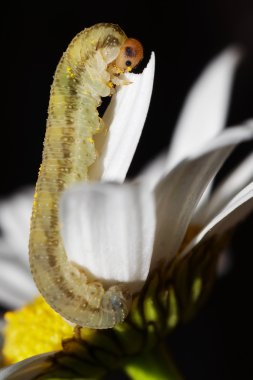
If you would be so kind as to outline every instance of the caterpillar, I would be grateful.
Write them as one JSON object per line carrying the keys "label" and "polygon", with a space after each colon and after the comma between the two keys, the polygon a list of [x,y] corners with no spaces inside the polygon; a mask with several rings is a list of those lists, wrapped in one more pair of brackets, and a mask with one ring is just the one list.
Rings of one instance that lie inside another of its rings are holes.
{"label": "caterpillar", "polygon": [[63,55],[57,67],[51,89],[45,138],[42,159],[35,191],[31,221],[29,245],[29,256],[31,272],[38,289],[49,305],[64,318],[79,326],[99,329],[110,328],[124,320],[128,313],[131,302],[131,296],[126,286],[117,284],[106,289],[100,282],[90,278],[83,268],[69,261],[61,238],[58,207],[60,195],[64,189],[77,182],[89,180],[89,167],[95,162],[97,155],[93,136],[103,130],[103,122],[98,113],[98,108],[101,103],[101,98],[112,95],[115,87],[126,83],[121,79],[119,74],[132,70],[143,57],[143,49],[141,43],[137,40],[128,38],[118,25],[106,23],[100,23],[81,31],[72,41]]}

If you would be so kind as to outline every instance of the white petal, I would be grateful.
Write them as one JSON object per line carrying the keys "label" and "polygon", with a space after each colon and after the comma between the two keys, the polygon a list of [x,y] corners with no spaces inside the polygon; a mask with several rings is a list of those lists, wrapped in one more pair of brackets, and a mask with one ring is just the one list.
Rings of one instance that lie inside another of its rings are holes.
{"label": "white petal", "polygon": [[0,304],[5,307],[16,308],[21,306],[34,298],[38,293],[36,289],[31,276],[29,272],[21,265],[23,264],[19,262],[12,257],[4,256],[6,257],[0,257]]}
{"label": "white petal", "polygon": [[157,184],[164,175],[164,170],[167,156],[167,152],[163,152],[160,154],[153,160],[144,167],[144,168],[138,175],[135,179],[135,181],[139,182],[143,182],[148,189],[153,190]]}
{"label": "white petal", "polygon": [[5,240],[10,248],[14,253],[18,253],[20,259],[27,263],[28,268],[28,246],[29,234],[30,222],[33,198],[33,189],[29,188],[7,199],[0,202],[0,227],[2,231],[4,240]]}
{"label": "white petal", "polygon": [[48,353],[44,354],[38,355],[25,360],[19,362],[15,364],[2,369],[0,369],[0,380],[31,380],[40,374],[44,373],[44,371],[52,365],[49,360],[53,355],[53,353]]}
{"label": "white petal", "polygon": [[217,275],[220,277],[225,275],[229,273],[233,266],[233,262],[230,250],[226,248],[226,249],[220,252],[218,259],[217,266]]}
{"label": "white petal", "polygon": [[236,195],[222,211],[212,219],[210,223],[204,228],[184,250],[182,253],[182,256],[186,254],[191,251],[193,247],[194,247],[205,239],[207,239],[215,235],[221,235],[225,232],[233,227],[245,218],[249,213],[253,211],[253,182],[252,182],[244,188],[240,193]]}
{"label": "white petal", "polygon": [[[95,180],[100,179],[106,181],[112,181],[123,182],[133,157],[144,125],[148,110],[152,91],[155,65],[155,57],[153,52],[149,62],[142,74],[127,74],[126,78],[133,83],[124,86],[118,89],[116,95],[113,96],[111,102],[106,111],[103,119],[109,130],[103,145],[103,150],[93,166],[90,168],[89,175],[90,179]],[[97,135],[96,142],[99,146],[99,139],[104,137]]]}
{"label": "white petal", "polygon": [[5,322],[1,317],[0,320],[0,349],[1,347],[1,334],[3,330],[4,324],[5,326]]}
{"label": "white petal", "polygon": [[198,220],[203,225],[210,221],[231,199],[253,179],[253,152],[227,177],[225,179],[216,189],[206,207],[199,211],[199,215]]}
{"label": "white petal", "polygon": [[247,140],[252,139],[253,124],[253,120],[250,119],[243,124],[244,125],[228,128],[211,140],[190,155],[188,156],[192,159],[199,157],[200,155],[204,155],[215,150],[222,148],[228,145],[235,145],[239,143]]}
{"label": "white petal", "polygon": [[0,239],[0,304],[8,307],[15,308],[20,306],[31,299],[38,294],[30,273],[28,259],[28,249],[29,229],[31,213],[33,189],[27,189],[0,203],[0,226],[2,231],[2,235]]}
{"label": "white petal", "polygon": [[167,169],[171,169],[181,160],[196,151],[218,133],[224,126],[229,103],[232,83],[235,71],[241,55],[238,49],[233,48],[229,48],[208,65],[190,92],[186,99],[185,104],[179,118],[175,131],[168,157],[167,165]]}
{"label": "white petal", "polygon": [[242,127],[230,128],[214,139],[207,145],[206,149],[202,148],[200,155],[195,155],[184,161],[175,168],[161,181],[156,190],[157,204],[157,229],[154,256],[151,264],[155,266],[157,261],[162,258],[171,259],[177,252],[181,244],[195,208],[208,183],[213,179],[217,172],[236,144],[253,137],[253,125],[249,124]]}
{"label": "white petal", "polygon": [[64,193],[60,203],[60,215],[63,226],[62,234],[66,250],[69,258],[86,268],[92,275],[101,280],[106,280],[107,283],[120,282],[134,283],[132,289],[136,290],[147,277],[149,270],[153,246],[155,227],[155,208],[152,194],[138,184],[134,185],[126,184],[122,185],[112,184],[91,183],[79,185],[69,189]]}

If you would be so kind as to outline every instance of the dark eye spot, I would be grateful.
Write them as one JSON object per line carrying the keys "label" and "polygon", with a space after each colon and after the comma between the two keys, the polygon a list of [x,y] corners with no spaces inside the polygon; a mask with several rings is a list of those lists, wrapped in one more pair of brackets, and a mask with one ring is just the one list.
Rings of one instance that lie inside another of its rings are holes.
{"label": "dark eye spot", "polygon": [[125,62],[126,66],[129,66],[127,67],[131,66],[131,62],[132,61],[128,60]]}
{"label": "dark eye spot", "polygon": [[134,57],[136,54],[133,48],[128,46],[128,47],[125,48],[125,52],[126,56],[130,57]]}
{"label": "dark eye spot", "polygon": [[111,299],[111,304],[112,308],[114,311],[118,311],[120,308],[121,310],[122,304],[121,300],[114,296],[112,296]]}

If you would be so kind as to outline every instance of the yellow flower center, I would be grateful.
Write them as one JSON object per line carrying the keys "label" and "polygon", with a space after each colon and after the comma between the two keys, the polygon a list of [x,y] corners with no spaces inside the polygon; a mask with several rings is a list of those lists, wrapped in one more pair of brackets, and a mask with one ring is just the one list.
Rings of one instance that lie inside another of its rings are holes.
{"label": "yellow flower center", "polygon": [[38,354],[62,349],[61,343],[63,339],[69,338],[73,336],[74,327],[72,327],[44,301],[43,297],[37,297],[34,301],[20,309],[20,310],[8,312],[5,315],[6,325],[4,331],[4,339],[3,356],[5,365],[9,365]]}

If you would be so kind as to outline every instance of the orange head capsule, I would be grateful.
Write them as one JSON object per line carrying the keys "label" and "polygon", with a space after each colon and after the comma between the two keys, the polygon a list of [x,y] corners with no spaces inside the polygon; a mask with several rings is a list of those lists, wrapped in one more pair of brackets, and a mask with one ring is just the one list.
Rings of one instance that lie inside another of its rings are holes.
{"label": "orange head capsule", "polygon": [[115,63],[118,68],[123,71],[130,71],[139,64],[143,57],[143,47],[141,43],[138,40],[130,38],[127,38],[121,47],[118,57],[116,59]]}

